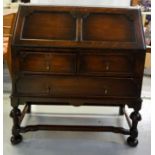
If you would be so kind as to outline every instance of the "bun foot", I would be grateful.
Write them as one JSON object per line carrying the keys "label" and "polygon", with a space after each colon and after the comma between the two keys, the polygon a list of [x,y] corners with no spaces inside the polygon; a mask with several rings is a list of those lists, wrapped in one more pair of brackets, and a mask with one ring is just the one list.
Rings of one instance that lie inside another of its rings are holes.
{"label": "bun foot", "polygon": [[127,140],[128,145],[134,147],[136,147],[138,144],[138,140],[136,138],[128,137]]}
{"label": "bun foot", "polygon": [[21,135],[17,135],[19,136],[12,136],[10,140],[13,145],[19,144],[22,140],[23,139]]}
{"label": "bun foot", "polygon": [[10,116],[11,117],[12,117],[13,119],[14,115],[21,116],[21,112],[20,109],[17,109],[15,112],[14,108],[12,111],[11,109]]}

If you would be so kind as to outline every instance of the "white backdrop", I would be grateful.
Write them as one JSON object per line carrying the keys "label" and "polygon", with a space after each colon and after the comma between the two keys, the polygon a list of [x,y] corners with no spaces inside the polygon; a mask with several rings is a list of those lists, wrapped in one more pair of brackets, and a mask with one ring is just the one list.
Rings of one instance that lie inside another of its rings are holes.
{"label": "white backdrop", "polygon": [[31,0],[31,3],[36,4],[44,4],[59,5],[75,5],[82,6],[80,5],[85,6],[102,6],[100,7],[107,6],[123,7],[129,7],[130,5],[130,0]]}

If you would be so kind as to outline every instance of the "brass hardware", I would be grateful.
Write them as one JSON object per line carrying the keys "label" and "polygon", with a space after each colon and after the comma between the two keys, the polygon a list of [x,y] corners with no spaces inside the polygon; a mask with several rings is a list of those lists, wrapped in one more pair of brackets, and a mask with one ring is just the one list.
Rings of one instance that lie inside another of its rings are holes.
{"label": "brass hardware", "polygon": [[106,88],[104,91],[105,96],[108,92],[108,90]]}
{"label": "brass hardware", "polygon": [[50,66],[48,64],[46,67],[47,72],[48,71],[50,70]]}
{"label": "brass hardware", "polygon": [[109,65],[106,65],[106,70],[109,70]]}
{"label": "brass hardware", "polygon": [[108,71],[110,67],[110,66],[109,62],[106,62],[105,64],[106,66],[105,67],[106,71]]}

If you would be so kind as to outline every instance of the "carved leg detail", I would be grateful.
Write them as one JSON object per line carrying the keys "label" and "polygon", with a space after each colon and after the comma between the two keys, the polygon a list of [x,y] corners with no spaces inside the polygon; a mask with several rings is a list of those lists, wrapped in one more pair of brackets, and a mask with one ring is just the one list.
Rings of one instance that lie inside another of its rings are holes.
{"label": "carved leg detail", "polygon": [[133,146],[137,146],[138,142],[138,138],[137,140],[138,134],[138,128],[137,130],[138,121],[142,120],[141,119],[141,116],[139,112],[137,111],[135,111],[131,113],[130,117],[132,121],[132,126],[130,130],[130,137],[128,137],[127,142],[129,145],[135,147]]}
{"label": "carved leg detail", "polygon": [[22,140],[22,136],[19,134],[20,132],[19,117],[21,116],[21,112],[20,111],[17,107],[13,107],[13,109],[10,114],[10,115],[13,119],[13,123],[12,134],[13,135],[10,140],[12,141],[10,142],[14,145],[20,143]]}
{"label": "carved leg detail", "polygon": [[[22,116],[21,115],[21,113],[20,109],[16,109],[18,110],[16,112],[18,117]],[[10,113],[10,117],[14,118],[13,117],[14,113],[14,109],[12,109]]]}
{"label": "carved leg detail", "polygon": [[12,136],[10,140],[13,145],[19,144],[22,140],[22,136],[19,134],[15,136]]}
{"label": "carved leg detail", "polygon": [[125,106],[120,106],[119,109],[119,115],[124,115]]}

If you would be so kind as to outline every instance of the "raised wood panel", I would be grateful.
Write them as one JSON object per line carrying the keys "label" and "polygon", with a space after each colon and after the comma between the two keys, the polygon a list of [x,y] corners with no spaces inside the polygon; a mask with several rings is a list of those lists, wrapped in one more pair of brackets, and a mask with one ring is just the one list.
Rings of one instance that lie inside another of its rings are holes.
{"label": "raised wood panel", "polygon": [[88,17],[84,18],[83,25],[83,40],[96,41],[120,42],[135,42],[135,37],[134,22],[127,16],[123,14],[115,14],[115,15],[111,13],[111,14],[106,13],[101,14],[101,13],[96,14],[91,13],[93,14],[88,15]]}
{"label": "raised wood panel", "polygon": [[75,40],[76,36],[76,22],[72,15],[71,14],[63,12],[59,12],[41,11],[35,11],[26,16],[23,24],[24,26],[22,32],[22,38],[25,39],[40,39],[57,40]]}

